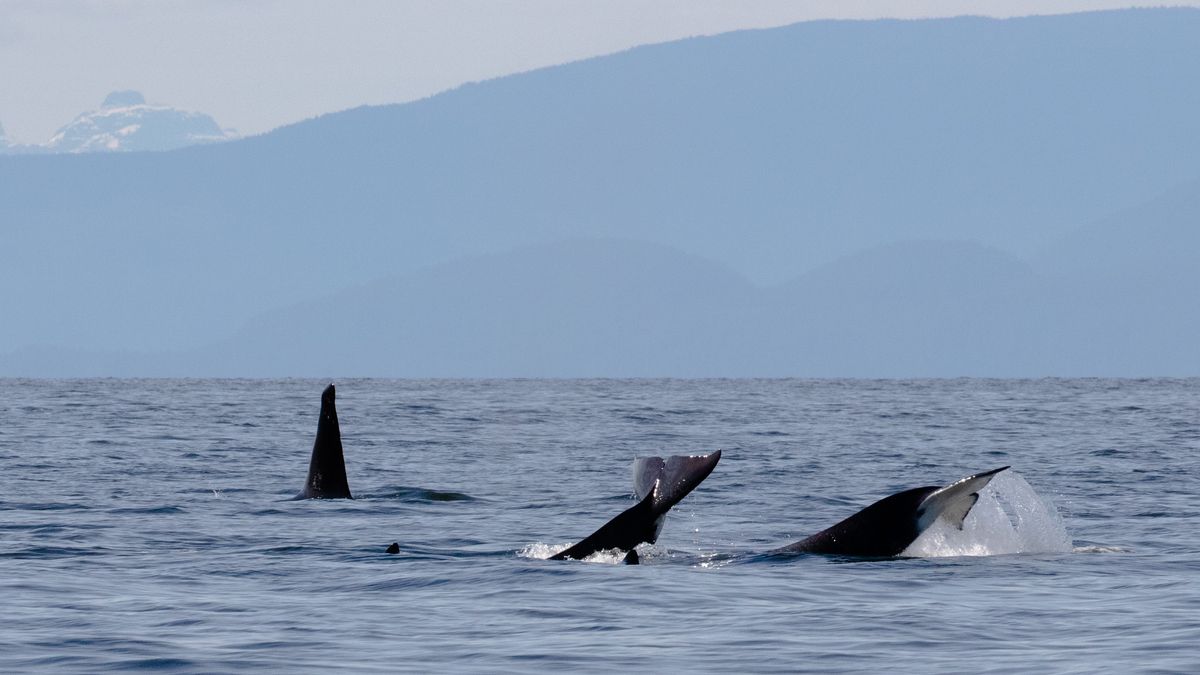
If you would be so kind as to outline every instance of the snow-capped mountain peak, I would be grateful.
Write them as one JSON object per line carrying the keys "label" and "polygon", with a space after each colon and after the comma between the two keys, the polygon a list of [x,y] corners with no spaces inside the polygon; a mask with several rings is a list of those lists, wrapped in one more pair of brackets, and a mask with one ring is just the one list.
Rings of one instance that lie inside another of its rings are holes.
{"label": "snow-capped mountain peak", "polygon": [[148,104],[140,92],[133,91],[117,91],[109,94],[98,109],[82,113],[71,122],[57,131],[46,143],[38,145],[8,145],[0,131],[0,151],[28,153],[73,153],[127,151],[162,151],[203,143],[218,142],[238,137],[234,131],[223,129],[207,114],[182,110],[166,105]]}

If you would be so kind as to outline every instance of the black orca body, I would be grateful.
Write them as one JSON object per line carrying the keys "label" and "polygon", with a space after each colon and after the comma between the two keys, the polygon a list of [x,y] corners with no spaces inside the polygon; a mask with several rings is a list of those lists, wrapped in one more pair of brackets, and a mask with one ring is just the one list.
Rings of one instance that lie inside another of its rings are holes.
{"label": "black orca body", "polygon": [[967,477],[943,487],[933,486],[910,489],[882,499],[835,525],[803,540],[770,552],[774,554],[791,553],[816,553],[871,557],[888,557],[900,555],[922,532],[940,518],[961,529],[965,518],[979,498],[978,492],[984,488],[996,474],[1008,468],[1007,466]]}
{"label": "black orca body", "polygon": [[340,432],[335,403],[335,386],[331,384],[323,391],[319,423],[311,457],[309,471],[302,491],[297,495],[296,499],[308,499],[312,498],[325,499],[352,498],[346,475]]}
{"label": "black orca body", "polygon": [[615,517],[587,538],[550,558],[551,560],[582,559],[600,551],[614,549],[627,552],[625,563],[638,564],[638,557],[634,549],[639,543],[655,543],[665,521],[667,512],[710,474],[721,457],[720,450],[709,455],[701,456],[672,456],[665,459],[657,457],[639,458],[634,462],[634,484],[638,503]]}

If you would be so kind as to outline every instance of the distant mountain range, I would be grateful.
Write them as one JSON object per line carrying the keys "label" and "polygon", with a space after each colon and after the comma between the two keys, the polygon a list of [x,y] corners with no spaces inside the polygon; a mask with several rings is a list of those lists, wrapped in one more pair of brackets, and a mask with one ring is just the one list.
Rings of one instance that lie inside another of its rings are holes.
{"label": "distant mountain range", "polygon": [[47,348],[20,350],[1,363],[9,374],[55,376],[127,374],[148,375],[271,376],[522,377],[633,376],[1002,377],[1179,375],[1200,372],[1200,318],[1195,299],[1200,273],[1194,264],[1149,277],[1141,269],[1116,269],[1081,277],[1048,273],[995,249],[967,242],[909,241],[871,249],[822,267],[785,284],[762,288],[720,265],[659,245],[632,241],[576,239],[439,265],[420,272],[398,275],[261,315],[224,340],[198,349],[153,353],[103,352]]}
{"label": "distant mountain range", "polygon": [[972,18],[919,21],[818,22],[669,43],[468,86],[416,103],[343,111],[252,138],[167,152],[0,157],[0,288],[0,363],[0,375],[736,376],[1200,375],[1200,266],[1200,99],[1190,84],[1200,79],[1200,11],[1162,8],[997,21]]}
{"label": "distant mountain range", "polygon": [[238,136],[231,130],[222,130],[211,117],[202,113],[185,111],[162,105],[148,105],[141,93],[134,91],[118,91],[108,95],[99,109],[82,113],[70,123],[57,131],[45,144],[14,144],[7,141],[0,128],[0,154],[29,154],[152,151],[172,150],[192,145],[229,140]]}

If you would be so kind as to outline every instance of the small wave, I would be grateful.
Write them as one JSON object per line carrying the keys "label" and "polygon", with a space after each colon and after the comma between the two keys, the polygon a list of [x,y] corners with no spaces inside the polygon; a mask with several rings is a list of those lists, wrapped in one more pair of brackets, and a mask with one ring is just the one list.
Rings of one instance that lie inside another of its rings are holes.
{"label": "small wave", "polygon": [[932,417],[931,413],[920,411],[890,411],[886,412],[876,413],[875,417],[882,419],[899,419],[904,420],[927,419]]}
{"label": "small wave", "polygon": [[429,577],[407,576],[406,577],[376,581],[362,586],[363,590],[372,594],[407,591],[445,586],[451,582],[447,579],[440,577]]}
{"label": "small wave", "polygon": [[396,486],[383,488],[383,491],[364,494],[359,498],[368,499],[387,499],[408,502],[443,502],[466,501],[477,501],[477,498],[464,493],[449,491],[444,491],[415,487]]}
{"label": "small wave", "polygon": [[1100,553],[1131,553],[1132,549],[1111,546],[1095,545],[1085,545],[1083,546],[1077,546],[1072,549],[1072,553],[1089,553],[1093,554]]}
{"label": "small wave", "polygon": [[186,671],[196,668],[199,664],[193,661],[172,657],[146,657],[125,660],[113,664],[115,669],[122,670]]}
{"label": "small wave", "polygon": [[1129,452],[1130,451],[1114,448],[1105,448],[1103,449],[1095,450],[1088,453],[1090,456],[1099,457],[1121,457],[1132,456],[1133,453]]}
{"label": "small wave", "polygon": [[108,529],[113,526],[106,524],[68,523],[47,523],[38,522],[22,524],[0,524],[0,532],[11,531],[27,531],[38,536],[43,536],[75,531],[91,531]]}
{"label": "small wave", "polygon": [[44,511],[60,511],[88,510],[92,507],[81,504],[56,503],[28,503],[15,506],[19,510]]}
{"label": "small wave", "polygon": [[191,441],[196,439],[188,437],[167,433],[163,433],[147,436],[145,440],[156,441]]}
{"label": "small wave", "polygon": [[155,507],[130,507],[114,509],[109,512],[113,514],[132,515],[154,515],[184,513],[186,509],[176,506],[167,505]]}
{"label": "small wave", "polygon": [[255,553],[268,555],[281,554],[289,555],[303,552],[307,550],[305,546],[295,544],[279,545],[253,549]]}
{"label": "small wave", "polygon": [[98,547],[86,548],[77,548],[53,546],[36,546],[14,551],[0,553],[0,558],[19,559],[50,559],[100,555],[106,551]]}
{"label": "small wave", "polygon": [[441,415],[443,411],[436,406],[425,404],[405,404],[400,406],[401,409],[412,413],[428,415]]}

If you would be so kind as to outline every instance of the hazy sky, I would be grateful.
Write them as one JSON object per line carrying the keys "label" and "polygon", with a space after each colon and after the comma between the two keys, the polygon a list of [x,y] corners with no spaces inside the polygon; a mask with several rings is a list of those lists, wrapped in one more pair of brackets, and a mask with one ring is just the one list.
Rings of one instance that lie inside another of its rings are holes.
{"label": "hazy sky", "polygon": [[1200,5],[1200,1],[1143,3],[1100,0],[896,0],[758,1],[670,0],[439,0],[433,1],[343,0],[0,0],[0,121],[11,140],[40,143],[79,113],[96,107],[108,92],[119,89],[140,89],[149,101],[212,114],[221,125],[252,134],[323,113],[362,105],[414,100],[460,84],[616,51],[637,45],[744,28],[776,26],[808,19],[945,16],[967,14],[1002,16],[1056,13],[1144,5]]}

